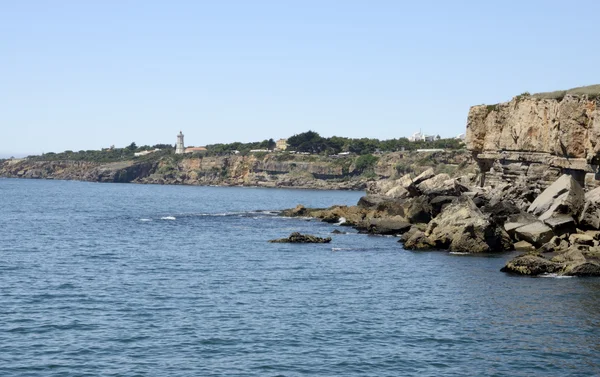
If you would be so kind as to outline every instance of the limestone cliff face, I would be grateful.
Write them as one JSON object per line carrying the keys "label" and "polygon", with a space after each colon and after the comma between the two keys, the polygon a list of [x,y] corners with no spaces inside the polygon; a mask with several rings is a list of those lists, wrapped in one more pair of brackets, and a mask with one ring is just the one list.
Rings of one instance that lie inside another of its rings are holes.
{"label": "limestone cliff face", "polygon": [[596,96],[566,94],[564,98],[548,99],[531,96],[517,96],[509,102],[490,106],[482,105],[472,107],[469,112],[467,124],[466,141],[467,147],[473,154],[479,165],[483,179],[488,178],[486,183],[494,185],[503,182],[524,179],[542,188],[547,186],[565,172],[572,174],[577,180],[589,187],[597,186],[596,177],[600,154],[600,102]]}
{"label": "limestone cliff face", "polygon": [[547,153],[555,156],[567,158],[581,158],[591,162],[600,152],[600,114],[597,101],[575,96],[568,95],[560,101],[553,99],[539,99],[532,97],[521,98],[515,97],[511,102],[490,106],[482,105],[471,107],[468,118],[466,140],[468,149],[477,153],[503,151],[513,151]]}
{"label": "limestone cliff face", "polygon": [[174,155],[168,155],[152,160],[131,160],[109,163],[70,161],[11,160],[0,162],[0,177],[78,180],[101,182],[123,182],[165,184],[208,185],[241,185],[271,187],[290,187],[324,189],[346,189],[361,190],[366,188],[368,181],[391,177],[411,171],[419,173],[432,166],[452,172],[473,166],[471,155],[466,151],[453,151],[445,153],[425,154],[406,152],[387,153],[380,155],[377,163],[368,174],[357,170],[355,163],[357,156],[329,157],[313,155],[271,154],[260,156],[253,155],[247,156],[234,155],[228,156],[202,156],[194,155],[182,157]]}

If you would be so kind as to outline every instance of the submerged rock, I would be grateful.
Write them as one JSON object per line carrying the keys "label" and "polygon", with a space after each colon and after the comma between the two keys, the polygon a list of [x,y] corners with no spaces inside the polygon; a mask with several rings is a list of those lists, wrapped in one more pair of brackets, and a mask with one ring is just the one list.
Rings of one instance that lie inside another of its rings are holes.
{"label": "submerged rock", "polygon": [[517,257],[508,262],[501,270],[503,272],[507,272],[525,275],[533,276],[551,273],[558,273],[562,268],[562,264],[550,261],[538,255],[532,254],[525,254]]}
{"label": "submerged rock", "polygon": [[268,242],[275,243],[328,243],[332,241],[331,237],[323,238],[311,235],[304,235],[297,232],[293,232],[289,237],[280,239],[271,240]]}

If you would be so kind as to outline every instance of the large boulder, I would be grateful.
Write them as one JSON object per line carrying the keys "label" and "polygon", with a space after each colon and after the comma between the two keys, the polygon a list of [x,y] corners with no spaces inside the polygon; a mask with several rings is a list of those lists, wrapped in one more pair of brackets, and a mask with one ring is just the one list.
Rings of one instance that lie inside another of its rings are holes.
{"label": "large boulder", "polygon": [[502,272],[506,272],[524,275],[528,275],[532,276],[558,272],[562,270],[563,264],[548,260],[536,254],[524,254],[526,255],[521,255],[509,261],[501,270]]}
{"label": "large boulder", "polygon": [[416,188],[423,194],[431,197],[442,196],[458,196],[465,192],[469,191],[468,187],[460,183],[455,179],[450,178],[449,174],[442,173],[420,183]]}
{"label": "large boulder", "polygon": [[585,204],[585,194],[583,188],[569,175],[565,174],[557,180],[539,195],[529,207],[528,212],[533,214],[543,221],[560,214],[572,215],[574,218],[578,218]]}
{"label": "large boulder", "polygon": [[405,188],[409,191],[412,196],[417,196],[421,194],[421,192],[418,188],[419,184],[422,182],[434,177],[435,175],[433,168],[430,168],[425,171],[413,179],[411,183],[407,186]]}
{"label": "large boulder", "polygon": [[483,212],[490,215],[495,222],[500,225],[504,224],[510,216],[520,214],[521,210],[510,200],[491,200],[490,202],[483,206]]}
{"label": "large boulder", "polygon": [[475,253],[484,252],[490,252],[508,250],[512,249],[512,243],[508,234],[479,210],[470,198],[464,196],[456,199],[453,203],[448,206],[434,219],[429,224],[425,234],[435,244],[437,248],[448,249],[451,251]]}
{"label": "large boulder", "polygon": [[409,222],[413,224],[418,223],[429,223],[432,217],[432,207],[427,196],[420,196],[415,198],[412,198],[406,209],[405,215]]}
{"label": "large boulder", "polygon": [[538,221],[536,217],[530,214],[526,213],[521,213],[509,216],[504,224],[504,228],[508,233],[511,237],[515,237],[515,230],[526,225],[533,223]]}
{"label": "large boulder", "polygon": [[402,199],[403,198],[407,198],[410,196],[410,192],[405,188],[402,186],[395,186],[385,193],[386,196],[393,198],[398,198]]}
{"label": "large boulder", "polygon": [[411,228],[411,224],[409,223],[403,218],[399,216],[395,216],[391,217],[372,218],[367,225],[367,232],[371,234],[386,235],[397,235],[402,234],[406,232]]}
{"label": "large boulder", "polygon": [[417,230],[413,232],[409,231],[410,237],[405,241],[404,245],[404,249],[409,250],[430,250],[436,248],[436,244],[420,230]]}
{"label": "large boulder", "polygon": [[585,194],[585,202],[581,213],[579,219],[579,223],[581,227],[595,229],[600,229],[600,186],[590,191]]}
{"label": "large boulder", "polygon": [[514,230],[515,236],[518,240],[524,240],[534,245],[539,247],[548,242],[555,236],[551,228],[546,225],[541,221],[537,221],[527,225],[522,226]]}

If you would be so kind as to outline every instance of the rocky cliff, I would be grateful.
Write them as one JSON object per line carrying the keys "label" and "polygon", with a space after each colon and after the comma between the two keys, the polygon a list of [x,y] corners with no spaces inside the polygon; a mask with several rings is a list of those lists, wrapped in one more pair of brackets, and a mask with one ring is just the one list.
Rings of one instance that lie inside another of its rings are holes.
{"label": "rocky cliff", "polygon": [[357,167],[358,156],[329,157],[313,155],[275,154],[240,156],[165,155],[155,158],[136,159],[118,162],[104,163],[89,161],[45,161],[39,158],[0,161],[0,177],[77,180],[104,182],[122,182],[162,184],[211,185],[237,185],[271,187],[289,187],[327,189],[364,189],[369,181],[399,176],[409,172],[419,173],[433,166],[438,171],[452,174],[469,170],[474,171],[475,166],[468,151],[452,151],[432,153],[402,152],[387,153],[376,156],[372,164],[366,168]]}
{"label": "rocky cliff", "polygon": [[481,105],[472,107],[469,111],[466,136],[467,147],[473,154],[479,166],[482,179],[481,183],[492,186],[521,179],[544,188],[553,182],[563,173],[569,173],[582,184],[590,188],[597,186],[600,155],[600,85],[559,92],[530,95],[526,93],[515,97],[509,102],[493,105]]}

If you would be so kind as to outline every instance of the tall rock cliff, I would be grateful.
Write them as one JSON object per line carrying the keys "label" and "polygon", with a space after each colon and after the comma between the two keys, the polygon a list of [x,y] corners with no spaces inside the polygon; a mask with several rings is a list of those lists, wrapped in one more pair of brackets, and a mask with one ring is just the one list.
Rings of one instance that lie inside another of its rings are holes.
{"label": "tall rock cliff", "polygon": [[467,148],[472,152],[479,166],[481,175],[481,183],[494,186],[507,181],[523,180],[544,188],[564,173],[570,174],[581,183],[593,188],[598,185],[598,166],[600,162],[600,95],[600,85],[590,87],[578,88],[569,91],[516,96],[510,102],[493,105],[481,105],[472,107],[469,112],[466,137]]}

